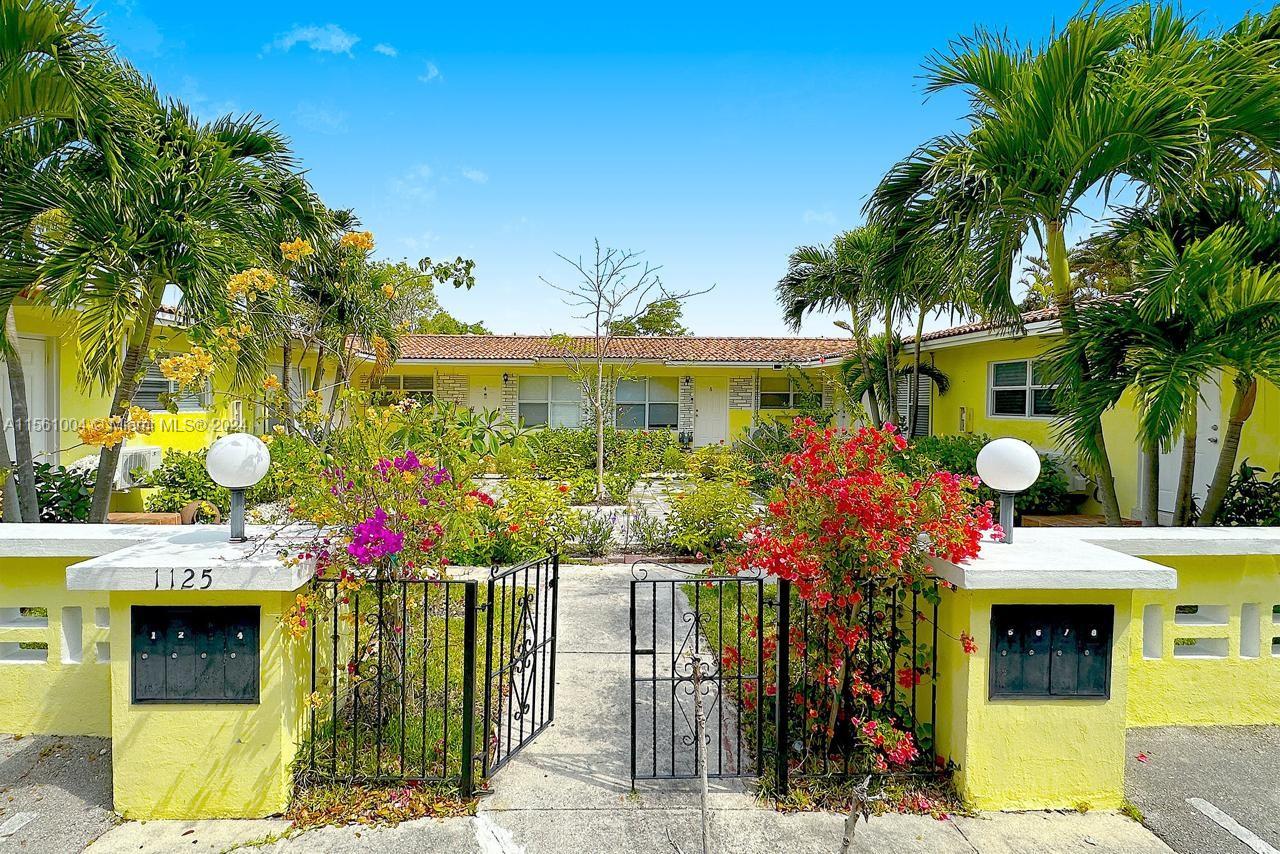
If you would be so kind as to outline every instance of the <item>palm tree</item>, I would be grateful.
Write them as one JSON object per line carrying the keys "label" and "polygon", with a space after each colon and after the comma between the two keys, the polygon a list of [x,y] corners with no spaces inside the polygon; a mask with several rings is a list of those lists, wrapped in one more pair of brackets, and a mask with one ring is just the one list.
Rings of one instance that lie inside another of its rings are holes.
{"label": "palm tree", "polygon": [[[1251,17],[1218,39],[1202,39],[1169,8],[1142,4],[1117,12],[1086,11],[1074,17],[1037,49],[1019,47],[1002,34],[982,30],[929,60],[926,71],[928,93],[959,87],[970,95],[969,132],[936,137],[890,170],[868,203],[873,213],[913,222],[919,230],[958,229],[975,256],[978,285],[988,317],[1016,325],[1018,321],[1010,290],[1014,262],[1030,238],[1048,262],[1052,294],[1065,335],[1073,335],[1079,323],[1065,234],[1082,202],[1100,191],[1106,194],[1117,180],[1132,179],[1143,192],[1171,193],[1200,185],[1214,175],[1252,171],[1272,162],[1280,127],[1275,120],[1280,92],[1272,67],[1278,45],[1269,37],[1280,11],[1263,18]],[[1099,475],[1104,513],[1109,524],[1119,524],[1120,513],[1100,418],[1080,448]],[[1081,364],[1079,378],[1090,382],[1093,367]]]}
{"label": "palm tree", "polygon": [[875,373],[868,353],[870,319],[877,313],[877,296],[888,290],[884,277],[886,269],[884,261],[890,244],[881,229],[865,226],[836,236],[831,247],[801,246],[790,255],[787,274],[776,285],[776,293],[786,324],[794,331],[798,331],[805,317],[814,312],[848,312],[850,320],[836,323],[851,333],[857,350],[867,397],[869,416],[875,424],[882,424],[893,412],[892,401],[886,400],[884,408],[880,407],[879,388],[872,380]]}
{"label": "palm tree", "polygon": [[[90,149],[72,156],[22,200],[32,219],[42,211],[57,210],[63,222],[58,237],[50,242],[41,263],[41,278],[54,305],[64,311],[76,310],[82,357],[80,382],[114,392],[109,415],[124,416],[138,386],[164,292],[171,283],[181,291],[181,306],[197,321],[215,315],[226,302],[225,279],[251,257],[282,176],[292,171],[293,162],[285,139],[258,117],[224,118],[208,124],[196,121],[182,104],[160,104],[153,96],[153,110],[140,124],[140,132],[117,169],[109,173],[101,153]],[[93,521],[105,520],[120,444],[101,452],[91,513]]]}
{"label": "palm tree", "polygon": [[[897,336],[874,335],[868,340],[867,350],[872,368],[869,382],[858,363],[847,360],[839,366],[837,380],[843,396],[850,400],[859,400],[874,391],[884,399],[897,401],[889,396],[889,366],[893,367],[894,372],[910,378],[912,387],[918,392],[921,378],[933,381],[939,395],[947,394],[950,387],[950,376],[929,362],[903,361],[904,349],[901,338]],[[910,426],[906,435],[915,436],[918,427],[911,413],[907,413],[907,422]],[[895,403],[892,413],[886,416],[887,420],[899,421],[900,414]],[[918,407],[918,398],[911,402]]]}

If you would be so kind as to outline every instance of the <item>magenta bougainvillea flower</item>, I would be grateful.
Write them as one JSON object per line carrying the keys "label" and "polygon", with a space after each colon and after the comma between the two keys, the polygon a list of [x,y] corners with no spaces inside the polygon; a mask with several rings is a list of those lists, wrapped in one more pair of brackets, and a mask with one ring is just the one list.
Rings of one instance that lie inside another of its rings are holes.
{"label": "magenta bougainvillea flower", "polygon": [[389,515],[380,507],[375,510],[374,515],[355,525],[352,532],[352,541],[347,547],[347,553],[362,565],[367,565],[373,561],[398,554],[403,548],[404,535],[391,530],[385,526]]}

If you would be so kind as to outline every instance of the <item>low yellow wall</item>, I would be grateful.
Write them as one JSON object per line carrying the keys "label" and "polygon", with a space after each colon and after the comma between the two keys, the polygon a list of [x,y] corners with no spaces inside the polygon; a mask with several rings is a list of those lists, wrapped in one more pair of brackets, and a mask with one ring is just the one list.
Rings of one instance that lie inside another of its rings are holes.
{"label": "low yellow wall", "polygon": [[[1246,556],[1150,557],[1152,561],[1177,569],[1179,580],[1178,590],[1135,592],[1133,608],[1135,629],[1129,655],[1130,679],[1127,720],[1129,726],[1280,724],[1280,584],[1280,556]],[[1213,639],[1226,649],[1201,651],[1175,643],[1179,639]],[[1202,613],[1177,615],[1177,606],[1200,606]],[[1199,654],[1176,655],[1180,649]]]}
{"label": "low yellow wall", "polygon": [[294,599],[295,593],[227,591],[193,597],[190,593],[172,592],[153,593],[113,592],[110,596],[113,646],[129,651],[131,605],[260,605],[260,701],[256,704],[131,704],[130,657],[122,653],[112,664],[111,694],[114,803],[117,812],[134,819],[263,817],[286,810],[291,789],[290,765],[294,758],[304,704],[301,645],[286,634],[279,621],[283,610]]}
{"label": "low yellow wall", "polygon": [[[954,640],[964,631],[973,636],[979,649],[966,657],[955,640],[940,642],[939,751],[958,765],[956,784],[961,795],[973,808],[999,810],[1063,808],[1118,808],[1124,801],[1125,724],[1127,685],[1123,651],[1129,649],[1130,591],[977,591],[946,592],[940,617],[940,629]],[[991,607],[995,604],[1098,604],[1115,606],[1113,661],[1109,699],[988,700],[989,653],[992,648]]]}
{"label": "low yellow wall", "polygon": [[[0,732],[19,734],[49,734],[106,736],[110,734],[109,667],[100,657],[110,657],[107,626],[107,594],[66,590],[65,567],[80,558],[0,558],[0,644],[16,653],[8,644],[47,643],[46,660],[27,663],[0,663]],[[19,608],[44,608],[48,617],[22,617]],[[80,637],[76,643],[75,632],[78,621]]]}

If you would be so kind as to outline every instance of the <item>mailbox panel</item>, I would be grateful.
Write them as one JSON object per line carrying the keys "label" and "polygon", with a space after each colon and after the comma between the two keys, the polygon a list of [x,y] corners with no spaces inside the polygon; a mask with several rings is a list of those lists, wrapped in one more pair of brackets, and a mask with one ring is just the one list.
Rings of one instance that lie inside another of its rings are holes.
{"label": "mailbox panel", "polygon": [[257,606],[135,606],[131,609],[132,645],[132,695],[134,703],[257,703],[259,698],[259,632],[260,610]]}
{"label": "mailbox panel", "polygon": [[1033,698],[1105,698],[1109,696],[1110,659],[1114,608],[1108,605],[995,605],[992,609],[989,695],[990,699]]}

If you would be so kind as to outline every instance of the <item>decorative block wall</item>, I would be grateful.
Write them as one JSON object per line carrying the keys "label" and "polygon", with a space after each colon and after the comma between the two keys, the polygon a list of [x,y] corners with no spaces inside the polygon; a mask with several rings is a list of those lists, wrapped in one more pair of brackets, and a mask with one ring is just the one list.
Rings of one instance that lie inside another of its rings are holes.
{"label": "decorative block wall", "polygon": [[504,416],[514,422],[518,420],[518,377],[512,373],[503,374],[503,379],[500,408]]}
{"label": "decorative block wall", "polygon": [[688,377],[681,377],[679,381],[678,414],[678,430],[682,432],[694,430],[695,408],[692,379]]}
{"label": "decorative block wall", "polygon": [[756,405],[756,379],[753,375],[743,377],[730,377],[729,382],[729,409],[739,409],[754,410]]}
{"label": "decorative block wall", "polygon": [[439,375],[436,381],[436,395],[437,399],[450,402],[460,407],[465,407],[469,405],[469,377],[462,375]]}

